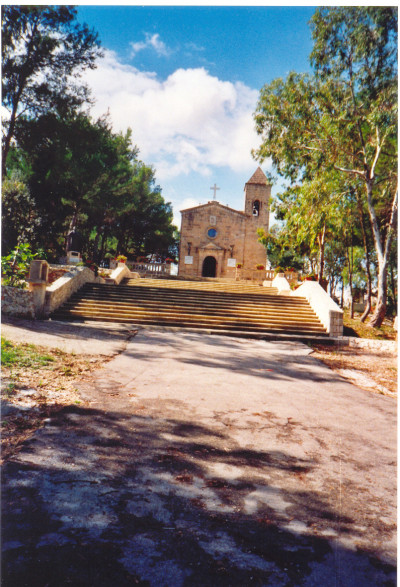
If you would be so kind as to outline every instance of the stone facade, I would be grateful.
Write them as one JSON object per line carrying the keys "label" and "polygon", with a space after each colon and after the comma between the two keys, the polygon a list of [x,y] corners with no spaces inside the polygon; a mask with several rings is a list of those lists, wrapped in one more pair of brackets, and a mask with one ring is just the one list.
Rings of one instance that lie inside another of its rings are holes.
{"label": "stone facade", "polygon": [[244,271],[249,270],[255,270],[257,264],[265,266],[267,261],[265,248],[258,240],[257,229],[262,228],[267,231],[269,224],[269,205],[271,188],[264,173],[259,168],[245,185],[245,204],[244,211],[239,211],[222,205],[216,201],[211,201],[206,204],[181,211],[182,217],[179,267],[178,274],[184,277],[211,277],[236,278],[236,264],[241,263]]}

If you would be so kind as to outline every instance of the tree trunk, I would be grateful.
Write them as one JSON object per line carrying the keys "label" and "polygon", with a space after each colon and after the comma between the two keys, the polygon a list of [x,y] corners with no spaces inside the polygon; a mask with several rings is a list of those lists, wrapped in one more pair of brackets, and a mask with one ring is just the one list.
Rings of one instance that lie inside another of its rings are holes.
{"label": "tree trunk", "polygon": [[92,257],[96,264],[97,263],[98,264],[100,260],[99,252],[98,249],[100,234],[99,228],[97,228],[97,230],[95,238],[93,244],[93,253]]}
{"label": "tree trunk", "polygon": [[342,276],[342,282],[341,297],[341,301],[340,306],[342,310],[344,306],[344,279]]}
{"label": "tree trunk", "polygon": [[380,327],[384,319],[386,313],[387,303],[387,261],[383,262],[385,263],[379,264],[378,281],[377,298],[377,302],[374,313],[370,321],[370,325],[375,328]]}
{"label": "tree trunk", "polygon": [[[392,205],[391,215],[387,231],[384,251],[379,236],[379,231],[375,212],[372,207],[372,213],[370,207],[370,201],[372,206],[372,184],[368,193],[368,201],[371,220],[378,259],[378,281],[377,302],[375,310],[370,322],[371,327],[380,327],[384,319],[387,305],[387,276],[389,255],[394,228],[397,220],[397,208],[398,188],[396,190]],[[369,184],[367,183],[367,189]]]}
{"label": "tree trunk", "polygon": [[7,170],[6,162],[7,158],[10,148],[11,142],[15,129],[16,118],[16,114],[13,110],[11,116],[7,133],[2,151],[2,176],[3,180],[6,176]]}
{"label": "tree trunk", "polygon": [[100,262],[103,260],[104,256],[104,249],[108,234],[108,227],[109,226],[105,225],[102,236],[101,245],[100,249],[99,262]]}
{"label": "tree trunk", "polygon": [[319,249],[319,265],[318,284],[322,284],[323,277],[324,271],[324,253],[325,243],[326,227],[326,223],[324,223],[323,229],[321,234],[318,239]]}
{"label": "tree trunk", "polygon": [[[367,298],[365,310],[359,320],[363,323],[366,319],[370,313],[372,308],[371,299],[372,294],[371,283],[371,277],[369,273],[369,277],[367,285]],[[369,272],[370,273],[368,268],[367,272]]]}
{"label": "tree trunk", "polygon": [[[353,295],[352,284],[353,262],[353,247],[351,246],[352,247],[347,247],[346,248],[346,252],[348,267],[348,277],[350,292],[350,316],[352,320],[354,317],[354,304]],[[351,248],[351,254],[350,252],[349,248]]]}
{"label": "tree trunk", "polygon": [[69,236],[72,231],[76,228],[77,224],[78,211],[77,208],[75,208],[70,222],[67,236],[65,240],[65,253],[67,256],[69,249]]}
{"label": "tree trunk", "polygon": [[367,235],[365,224],[364,215],[362,207],[362,203],[361,198],[357,197],[362,233],[364,247],[366,258],[367,287],[367,300],[365,309],[360,319],[362,323],[364,322],[371,311],[372,281],[370,263],[370,251],[369,251]]}
{"label": "tree trunk", "polygon": [[396,281],[394,275],[394,269],[392,264],[390,264],[390,272],[391,284],[393,295],[393,305],[396,309],[397,305],[396,284]]}

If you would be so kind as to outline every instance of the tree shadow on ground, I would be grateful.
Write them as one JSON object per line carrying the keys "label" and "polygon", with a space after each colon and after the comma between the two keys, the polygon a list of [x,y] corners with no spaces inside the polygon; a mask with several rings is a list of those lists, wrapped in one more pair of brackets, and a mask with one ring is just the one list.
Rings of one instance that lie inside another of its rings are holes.
{"label": "tree shadow on ground", "polygon": [[[217,587],[325,585],[362,586],[395,585],[395,568],[382,563],[372,551],[348,548],[334,537],[362,536],[354,517],[343,515],[323,493],[303,490],[291,482],[301,476],[311,475],[319,463],[312,459],[300,459],[283,451],[244,449],[221,431],[188,421],[74,407],[61,411],[27,443],[18,457],[6,465],[3,472],[3,580],[6,587],[117,586],[139,585],[177,587]],[[288,479],[287,488],[281,482]]]}
{"label": "tree shadow on ground", "polygon": [[[265,379],[294,380],[305,378],[314,382],[343,382],[344,380],[340,375],[328,369],[317,359],[309,355],[309,349],[303,344],[298,342],[278,341],[272,343],[258,340],[235,339],[224,336],[203,335],[182,333],[178,336],[174,334],[152,331],[146,335],[139,334],[134,341],[134,345],[129,347],[125,352],[125,356],[144,362],[157,364],[165,357],[182,364],[192,365],[214,370],[218,369],[229,372],[241,373]],[[196,341],[200,342],[196,349]]]}
{"label": "tree shadow on ground", "polygon": [[343,326],[343,336],[360,338],[359,337],[359,334],[351,327],[347,326]]}
{"label": "tree shadow on ground", "polygon": [[92,322],[88,323],[83,320],[79,320],[68,322],[49,320],[32,320],[17,318],[9,316],[3,316],[2,319],[3,324],[12,326],[23,331],[27,330],[41,334],[45,334],[66,339],[83,339],[93,338],[94,340],[116,342],[126,340],[137,332],[137,327],[135,328],[129,324],[111,323],[106,326]]}

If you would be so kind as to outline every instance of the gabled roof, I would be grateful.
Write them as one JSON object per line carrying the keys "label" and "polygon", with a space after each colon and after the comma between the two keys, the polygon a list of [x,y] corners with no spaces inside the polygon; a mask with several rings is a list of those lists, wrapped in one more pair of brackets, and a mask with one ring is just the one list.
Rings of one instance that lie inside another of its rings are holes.
{"label": "gabled roof", "polygon": [[256,184],[260,185],[260,184],[264,185],[268,183],[267,177],[266,176],[260,167],[259,166],[253,175],[246,184]]}
{"label": "gabled roof", "polygon": [[211,201],[206,204],[201,205],[185,209],[180,211],[182,215],[182,213],[190,212],[190,211],[211,206],[217,206],[221,208],[240,215],[243,216],[247,216],[244,212],[233,209],[227,206],[225,206],[216,201],[212,200],[214,201]]}

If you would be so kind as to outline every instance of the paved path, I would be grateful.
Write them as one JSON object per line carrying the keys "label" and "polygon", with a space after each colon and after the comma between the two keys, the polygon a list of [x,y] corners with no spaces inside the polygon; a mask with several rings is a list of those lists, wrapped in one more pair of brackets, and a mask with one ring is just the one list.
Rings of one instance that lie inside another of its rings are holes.
{"label": "paved path", "polygon": [[97,322],[68,322],[49,320],[44,321],[36,320],[29,320],[12,317],[3,316],[1,326],[2,336],[18,343],[25,343],[59,349],[65,352],[83,355],[97,355],[110,357],[124,350],[128,339],[137,331],[137,327],[126,324],[105,323]]}
{"label": "paved path", "polygon": [[139,331],[123,352],[107,363],[94,382],[80,385],[88,406],[69,408],[50,420],[5,468],[3,483],[3,580],[6,587],[114,586],[206,587],[262,585],[283,586],[395,586],[396,458],[396,405],[393,399],[366,392],[344,381],[312,357],[304,344],[244,340],[185,333]]}

